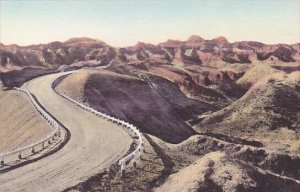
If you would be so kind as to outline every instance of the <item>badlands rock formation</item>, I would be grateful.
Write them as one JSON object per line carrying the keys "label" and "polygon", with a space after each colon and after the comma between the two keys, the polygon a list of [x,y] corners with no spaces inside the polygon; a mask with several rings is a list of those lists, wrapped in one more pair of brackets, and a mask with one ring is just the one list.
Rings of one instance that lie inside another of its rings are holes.
{"label": "badlands rock formation", "polygon": [[[263,43],[252,41],[230,42],[223,36],[208,41],[195,34],[184,41],[171,39],[156,45],[139,42],[135,45],[121,48],[113,47],[101,41],[88,38],[74,38],[67,41],[21,47],[17,45],[0,45],[0,72],[1,86],[0,101],[10,102],[17,98],[10,89],[40,75],[83,68],[76,73],[64,76],[57,81],[57,91],[66,95],[97,110],[130,122],[135,125],[145,134],[145,149],[135,168],[128,169],[125,178],[115,172],[113,166],[103,171],[94,172],[92,176],[74,184],[64,191],[154,191],[190,191],[267,191],[296,192],[300,191],[300,112],[300,72],[300,43],[268,45]],[[8,106],[0,103],[1,111],[14,113],[13,109],[1,109]],[[15,119],[22,114],[13,114]],[[38,84],[34,90],[38,91]],[[7,124],[7,131],[11,127]],[[11,116],[2,116],[9,119]]]}

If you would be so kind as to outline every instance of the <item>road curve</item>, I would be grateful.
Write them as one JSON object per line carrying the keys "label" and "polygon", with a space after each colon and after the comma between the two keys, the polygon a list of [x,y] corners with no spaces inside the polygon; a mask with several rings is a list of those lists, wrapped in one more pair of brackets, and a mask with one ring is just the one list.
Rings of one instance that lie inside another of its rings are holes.
{"label": "road curve", "polygon": [[61,191],[78,183],[103,170],[126,154],[132,141],[129,135],[120,127],[112,123],[102,119],[80,108],[58,95],[52,90],[51,85],[53,81],[66,73],[58,73],[39,77],[28,82],[26,88],[35,95],[37,99],[43,107],[67,128],[71,132],[71,137],[67,144],[61,149],[55,153],[40,160],[2,174],[0,174],[0,191],[6,192],[11,191],[28,191],[32,192],[39,191],[46,191],[52,192]]}

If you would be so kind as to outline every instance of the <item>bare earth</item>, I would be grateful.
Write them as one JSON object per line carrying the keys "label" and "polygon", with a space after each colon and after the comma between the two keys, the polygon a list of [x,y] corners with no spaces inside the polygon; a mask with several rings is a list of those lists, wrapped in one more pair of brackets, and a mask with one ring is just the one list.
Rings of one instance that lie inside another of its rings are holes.
{"label": "bare earth", "polygon": [[[300,43],[269,45],[253,41],[246,41],[230,43],[223,36],[208,41],[195,34],[185,41],[171,40],[155,45],[140,43],[130,47],[114,48],[100,41],[87,38],[77,38],[66,41],[22,47],[14,45],[0,45],[0,55],[2,59],[0,69],[0,88],[3,81],[3,90],[21,85],[32,78],[61,70],[73,70],[84,66],[85,69],[62,80],[56,90],[69,96],[79,102],[86,103],[93,108],[127,121],[137,126],[143,132],[145,144],[140,159],[136,160],[136,167],[127,168],[125,178],[110,165],[126,153],[130,143],[130,138],[121,128],[100,119],[72,105],[54,93],[50,86],[54,80],[65,73],[45,76],[31,81],[27,86],[36,96],[45,108],[70,130],[71,140],[60,150],[54,154],[33,163],[0,175],[0,191],[55,191],[73,192],[102,191],[181,191],[228,192],[238,191],[257,192],[300,192],[300,186],[300,80]],[[10,114],[14,114],[18,107],[12,110],[8,104],[1,104],[0,94],[0,108],[7,117],[4,121],[16,123]],[[11,134],[14,130],[10,130],[5,135]]]}
{"label": "bare earth", "polygon": [[5,153],[13,150],[19,148],[26,146],[43,138],[50,133],[52,129],[50,125],[45,121],[35,109],[31,103],[27,95],[26,95],[14,90],[8,91],[0,91],[0,123],[1,121],[0,130],[0,139],[1,143],[0,148],[0,153]]}
{"label": "bare earth", "polygon": [[47,191],[60,191],[75,185],[80,182],[85,180],[99,172],[125,155],[128,150],[131,143],[131,139],[127,133],[120,127],[104,120],[77,107],[64,99],[58,95],[52,90],[51,85],[54,80],[63,74],[63,73],[44,76],[30,81],[26,86],[37,98],[44,108],[47,110],[70,131],[71,137],[69,141],[62,149],[55,153],[36,162],[24,166],[0,175],[0,191],[43,191],[47,188]]}

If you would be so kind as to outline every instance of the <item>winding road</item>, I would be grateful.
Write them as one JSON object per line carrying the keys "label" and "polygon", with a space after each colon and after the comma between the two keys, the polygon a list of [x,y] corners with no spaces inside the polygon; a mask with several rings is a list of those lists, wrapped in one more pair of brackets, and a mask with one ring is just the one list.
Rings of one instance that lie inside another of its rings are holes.
{"label": "winding road", "polygon": [[78,107],[55,93],[51,86],[54,80],[70,72],[64,73],[52,74],[36,78],[30,81],[26,84],[26,88],[33,94],[44,108],[59,121],[70,131],[71,135],[70,139],[64,147],[55,153],[35,162],[23,166],[7,172],[0,174],[0,191],[4,192],[28,191],[32,192],[41,191],[53,192],[60,191],[73,186],[100,172],[124,156],[129,149],[132,139],[122,128],[117,125],[100,118]]}

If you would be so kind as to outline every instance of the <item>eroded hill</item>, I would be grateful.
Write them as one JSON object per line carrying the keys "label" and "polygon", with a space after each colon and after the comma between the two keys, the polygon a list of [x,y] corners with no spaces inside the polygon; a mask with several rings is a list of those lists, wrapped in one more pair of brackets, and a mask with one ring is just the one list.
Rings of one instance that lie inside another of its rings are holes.
{"label": "eroded hill", "polygon": [[50,69],[55,71],[75,68],[83,66],[94,66],[107,65],[112,62],[133,63],[149,60],[160,63],[171,63],[177,66],[195,65],[206,66],[217,68],[227,66],[227,64],[249,64],[262,61],[269,60],[273,62],[295,62],[299,61],[300,57],[299,53],[300,49],[299,43],[289,45],[283,44],[269,45],[258,42],[246,41],[230,43],[225,37],[220,37],[210,40],[205,40],[198,36],[194,35],[189,38],[185,41],[171,40],[155,45],[142,43],[138,43],[134,46],[119,48],[112,47],[101,41],[89,38],[74,38],[64,42],[53,42],[46,44],[32,45],[28,46],[8,45],[0,44],[0,65],[1,79],[7,87],[11,87],[24,81],[13,81],[16,74],[11,72],[17,70],[19,71],[29,67],[33,68],[31,74],[31,78],[43,74],[34,70],[41,70]]}
{"label": "eroded hill", "polygon": [[0,77],[5,89],[20,85],[30,79],[45,74],[82,68],[86,68],[57,81],[56,90],[98,110],[135,124],[145,134],[145,149],[135,169],[129,169],[125,178],[109,169],[65,191],[95,191],[108,190],[119,191],[123,189],[130,191],[138,190],[143,191],[175,191],[176,189],[202,191],[268,191],[296,192],[300,190],[300,141],[300,113],[300,72],[300,43],[289,45],[284,44],[270,45],[252,41],[246,41],[230,43],[223,36],[207,41],[195,34],[185,41],[171,40],[155,45],[139,43],[134,46],[119,48],[112,47],[101,41],[85,38],[76,38],[63,42],[55,42],[47,44],[22,47],[15,45],[0,45]]}
{"label": "eroded hill", "polygon": [[[194,126],[198,131],[208,133],[215,133],[233,136],[236,137],[254,138],[265,142],[266,145],[275,142],[283,144],[287,147],[292,147],[298,145],[300,126],[300,72],[294,72],[290,74],[284,74],[276,73],[265,77],[252,86],[244,96],[232,104],[225,108],[210,115],[202,120]],[[299,148],[294,149],[299,151]]]}
{"label": "eroded hill", "polygon": [[144,132],[149,133],[172,143],[181,141],[196,133],[185,121],[207,111],[217,109],[213,105],[188,98],[182,93],[178,87],[167,80],[158,76],[147,74],[148,82],[147,80],[124,74],[121,74],[106,70],[86,70],[71,75],[65,78],[58,86],[57,90],[85,103],[98,110],[125,120],[131,122],[139,127]]}

